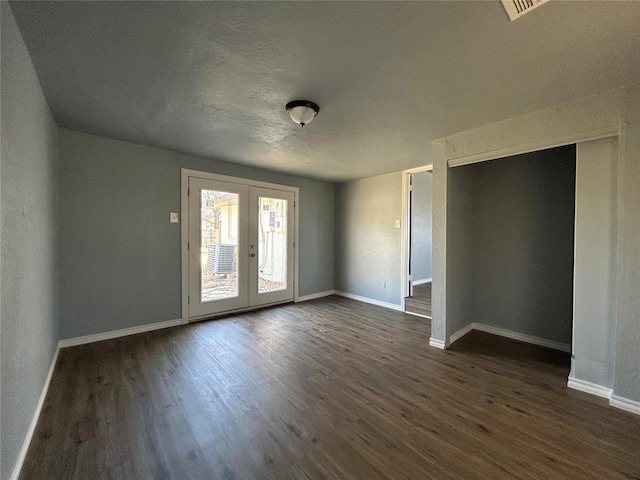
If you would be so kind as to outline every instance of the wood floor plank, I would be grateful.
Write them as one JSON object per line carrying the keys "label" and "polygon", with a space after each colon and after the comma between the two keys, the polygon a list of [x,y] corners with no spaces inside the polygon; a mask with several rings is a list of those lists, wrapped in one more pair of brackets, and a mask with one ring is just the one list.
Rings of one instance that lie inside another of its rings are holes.
{"label": "wood floor plank", "polygon": [[405,298],[405,311],[411,313],[419,314],[424,316],[431,317],[432,311],[432,293],[431,289],[432,285],[430,281],[429,283],[414,286],[413,295]]}
{"label": "wood floor plank", "polygon": [[640,418],[608,406],[604,400],[566,388],[570,355],[479,332],[471,332],[446,351],[428,348],[429,320],[341,298],[329,298],[271,308],[211,321],[63,349],[20,479],[402,479],[640,479]]}

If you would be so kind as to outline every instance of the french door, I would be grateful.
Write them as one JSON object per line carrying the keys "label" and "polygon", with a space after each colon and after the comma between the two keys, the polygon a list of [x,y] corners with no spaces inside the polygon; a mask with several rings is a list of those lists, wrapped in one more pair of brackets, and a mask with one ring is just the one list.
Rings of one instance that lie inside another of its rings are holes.
{"label": "french door", "polygon": [[282,302],[294,299],[294,191],[195,177],[188,177],[188,318],[197,318],[245,308]]}

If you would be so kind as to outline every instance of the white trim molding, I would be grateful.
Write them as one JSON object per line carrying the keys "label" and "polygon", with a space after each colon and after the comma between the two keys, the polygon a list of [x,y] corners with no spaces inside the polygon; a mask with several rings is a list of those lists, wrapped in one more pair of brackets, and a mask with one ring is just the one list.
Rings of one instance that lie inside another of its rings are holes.
{"label": "white trim molding", "polygon": [[611,399],[612,395],[612,389],[607,387],[606,387],[573,377],[569,377],[567,384],[568,387],[577,390],[606,399]]}
{"label": "white trim molding", "polygon": [[174,319],[176,320],[171,320],[159,322],[132,327],[95,334],[59,340],[58,348],[63,348],[91,343],[116,338],[152,331],[177,326],[183,324],[182,319]]}
{"label": "white trim molding", "polygon": [[57,361],[59,352],[59,347],[57,347],[52,358],[49,370],[47,375],[30,424],[25,435],[23,443],[21,447],[12,472],[10,476],[10,480],[18,480],[23,466],[26,455],[36,429],[39,418],[42,410]]}
{"label": "white trim molding", "polygon": [[564,343],[545,339],[522,333],[512,331],[480,323],[473,323],[473,329],[512,339],[536,345],[570,353],[571,351],[571,345]]}
{"label": "white trim molding", "polygon": [[445,350],[446,348],[445,342],[441,340],[430,337],[429,342],[429,346],[435,348],[442,350]]}
{"label": "white trim molding", "polygon": [[413,284],[414,286],[419,285],[430,283],[432,282],[432,278],[425,278],[427,279],[422,279],[413,281]]}
{"label": "white trim molding", "polygon": [[315,293],[297,297],[295,300],[295,303],[303,302],[320,298],[326,297],[335,294],[335,290],[327,290],[329,291],[319,292]]}
{"label": "white trim molding", "polygon": [[550,139],[546,138],[542,140],[522,145],[518,145],[470,155],[453,158],[448,160],[448,166],[453,168],[496,159],[519,155],[563,146],[587,141],[591,141],[620,135],[620,123],[602,127],[597,129],[584,132],[573,133],[563,136]]}
{"label": "white trim molding", "polygon": [[609,406],[616,408],[638,415],[640,415],[640,402],[632,400],[613,394],[613,389],[606,387],[583,380],[578,379],[574,377],[569,377],[567,384],[568,387],[582,392],[600,397],[609,400]]}
{"label": "white trim molding", "polygon": [[410,247],[409,236],[410,224],[409,203],[410,187],[409,182],[411,173],[403,172],[401,177],[402,181],[401,185],[402,191],[401,207],[402,223],[400,252],[401,254],[400,277],[400,304],[403,311],[407,308],[405,300],[410,294],[410,290],[409,281],[410,277],[409,272],[409,259]]}
{"label": "white trim molding", "polygon": [[635,414],[640,416],[640,402],[628,399],[615,395],[611,395],[610,405],[616,408],[624,410]]}
{"label": "white trim molding", "polygon": [[[409,207],[409,196],[411,189],[409,180],[411,175],[425,171],[433,171],[433,164],[421,166],[402,171],[402,218],[401,245],[401,272],[400,306],[402,311],[406,310],[405,298],[409,296],[409,283],[410,277],[409,272],[410,234],[411,221]],[[415,281],[412,285],[416,285]]]}
{"label": "white trim molding", "polygon": [[570,353],[572,345],[545,339],[513,331],[480,323],[473,322],[456,332],[450,336],[450,344],[454,343],[472,330],[476,330],[532,344]]}
{"label": "white trim molding", "polygon": [[474,323],[470,323],[450,336],[449,343],[451,344],[453,343],[467,334],[474,329]]}
{"label": "white trim molding", "polygon": [[394,304],[358,295],[340,291],[335,290],[334,294],[339,296],[366,303],[390,309],[397,311],[403,311],[402,306],[398,304]]}
{"label": "white trim molding", "polygon": [[426,171],[433,171],[433,164],[428,164],[430,165],[426,165],[408,169],[404,170],[403,173],[407,173],[412,174],[418,173]]}

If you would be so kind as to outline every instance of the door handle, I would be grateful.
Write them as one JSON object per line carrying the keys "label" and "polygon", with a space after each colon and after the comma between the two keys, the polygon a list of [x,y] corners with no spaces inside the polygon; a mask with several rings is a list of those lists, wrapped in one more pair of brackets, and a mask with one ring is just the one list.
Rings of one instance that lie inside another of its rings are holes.
{"label": "door handle", "polygon": [[250,256],[251,257],[256,257],[256,254],[255,253],[251,253]]}

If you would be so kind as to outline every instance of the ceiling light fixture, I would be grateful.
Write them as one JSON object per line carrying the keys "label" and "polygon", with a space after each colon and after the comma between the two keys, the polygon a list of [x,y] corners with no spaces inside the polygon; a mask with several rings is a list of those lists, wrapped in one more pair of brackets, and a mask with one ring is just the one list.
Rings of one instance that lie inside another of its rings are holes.
{"label": "ceiling light fixture", "polygon": [[319,106],[311,101],[303,100],[290,101],[286,106],[286,110],[293,121],[303,127],[314,119],[317,115],[319,111]]}

